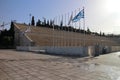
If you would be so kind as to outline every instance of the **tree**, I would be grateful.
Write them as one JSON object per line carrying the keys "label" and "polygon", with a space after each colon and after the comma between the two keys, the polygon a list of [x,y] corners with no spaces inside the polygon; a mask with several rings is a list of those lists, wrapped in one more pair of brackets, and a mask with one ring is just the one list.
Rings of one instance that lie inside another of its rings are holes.
{"label": "tree", "polygon": [[9,31],[13,33],[12,34],[14,34],[13,31],[14,33],[14,25],[12,21],[11,22],[11,23]]}
{"label": "tree", "polygon": [[89,28],[87,28],[87,33],[90,34],[91,34],[91,32]]}
{"label": "tree", "polygon": [[100,30],[100,35],[101,37],[102,33]]}
{"label": "tree", "polygon": [[14,33],[15,33],[14,29],[14,25],[12,21],[11,22],[11,26],[8,32],[9,32],[11,39],[11,45],[14,46]]}
{"label": "tree", "polygon": [[102,36],[105,36],[105,33],[103,32]]}
{"label": "tree", "polygon": [[49,25],[49,20],[47,20],[47,28]]}
{"label": "tree", "polygon": [[41,22],[39,18],[36,24],[36,26],[41,26]]}
{"label": "tree", "polygon": [[60,27],[64,26],[63,25],[63,21],[60,22]]}
{"label": "tree", "polygon": [[44,19],[44,24],[42,25],[46,26],[46,19]]}
{"label": "tree", "polygon": [[14,24],[11,20],[11,26],[9,30],[6,29],[1,32],[0,37],[0,48],[14,48]]}
{"label": "tree", "polygon": [[53,21],[51,20],[50,19],[50,24],[49,22],[51,29],[52,27]]}
{"label": "tree", "polygon": [[32,16],[31,25],[34,26],[35,24],[34,16]]}

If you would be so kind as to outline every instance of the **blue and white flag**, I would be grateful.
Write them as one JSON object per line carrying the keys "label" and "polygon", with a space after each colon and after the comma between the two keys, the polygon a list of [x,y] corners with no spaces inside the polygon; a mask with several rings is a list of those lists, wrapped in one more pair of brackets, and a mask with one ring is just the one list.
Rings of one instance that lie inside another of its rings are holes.
{"label": "blue and white flag", "polygon": [[72,20],[73,22],[77,22],[78,21],[82,18],[84,18],[84,9],[82,9]]}

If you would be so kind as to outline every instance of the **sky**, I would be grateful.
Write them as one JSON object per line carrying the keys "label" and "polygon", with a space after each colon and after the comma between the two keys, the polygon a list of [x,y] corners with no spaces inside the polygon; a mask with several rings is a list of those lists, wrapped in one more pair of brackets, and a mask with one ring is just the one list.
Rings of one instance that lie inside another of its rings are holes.
{"label": "sky", "polygon": [[[120,0],[0,0],[0,24],[4,23],[8,23],[12,21],[10,20],[15,20],[19,23],[27,23],[27,25],[30,21],[30,17],[29,14],[30,14],[35,17],[35,21],[37,21],[39,18],[42,22],[43,21],[43,17],[47,19],[53,19],[55,18],[58,22],[56,22],[57,24],[59,21],[59,17],[63,16],[65,22],[66,25],[68,23],[68,19],[69,17],[72,13],[73,11],[74,16],[79,12],[79,8],[81,10],[84,6],[85,12],[85,26],[86,30],[88,28],[92,31],[98,32],[99,33],[100,31],[104,32],[108,34],[109,33],[120,34],[120,9],[119,11],[120,5]],[[73,24],[79,26],[79,22],[80,22],[80,26],[81,30],[83,28],[82,23],[83,25],[83,21],[82,20],[78,22]],[[8,25],[4,27],[8,29],[9,29],[9,25]],[[66,18],[64,18],[65,17],[66,15]]]}

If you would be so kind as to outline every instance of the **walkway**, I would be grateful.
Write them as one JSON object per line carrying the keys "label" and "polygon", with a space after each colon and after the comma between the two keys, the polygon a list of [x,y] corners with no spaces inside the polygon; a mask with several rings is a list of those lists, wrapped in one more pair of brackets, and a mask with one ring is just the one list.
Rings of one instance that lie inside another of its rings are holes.
{"label": "walkway", "polygon": [[0,50],[0,80],[120,80],[120,52],[103,55],[100,56],[95,58],[75,58],[63,57],[46,55],[42,54],[37,54],[30,52],[20,52],[13,50]]}

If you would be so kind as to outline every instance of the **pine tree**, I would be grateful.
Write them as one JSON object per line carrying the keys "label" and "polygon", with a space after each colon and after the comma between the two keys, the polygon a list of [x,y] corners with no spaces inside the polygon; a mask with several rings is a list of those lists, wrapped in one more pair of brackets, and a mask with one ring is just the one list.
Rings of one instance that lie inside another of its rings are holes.
{"label": "pine tree", "polygon": [[50,26],[51,28],[53,23],[51,19],[50,21]]}
{"label": "pine tree", "polygon": [[31,25],[34,26],[35,24],[34,16],[32,16]]}
{"label": "pine tree", "polygon": [[91,34],[91,32],[89,28],[87,28],[87,33],[90,34]]}
{"label": "pine tree", "polygon": [[39,18],[36,24],[36,26],[41,26],[41,22]]}
{"label": "pine tree", "polygon": [[101,37],[102,33],[100,30],[100,35]]}
{"label": "pine tree", "polygon": [[49,20],[47,20],[47,26],[49,26]]}
{"label": "pine tree", "polygon": [[44,26],[46,26],[46,19],[44,19]]}

